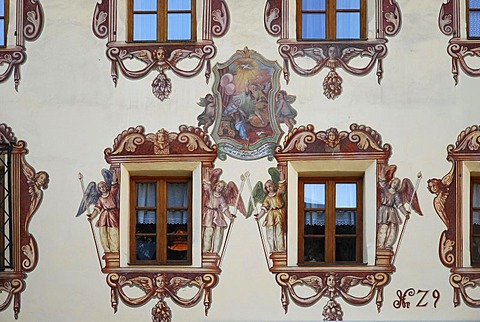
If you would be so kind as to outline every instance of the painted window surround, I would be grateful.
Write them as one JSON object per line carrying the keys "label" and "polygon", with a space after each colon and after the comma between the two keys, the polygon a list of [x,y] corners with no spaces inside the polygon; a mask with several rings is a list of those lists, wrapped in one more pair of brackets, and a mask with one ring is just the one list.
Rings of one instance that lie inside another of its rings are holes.
{"label": "painted window surround", "polygon": [[467,62],[467,57],[477,57],[480,49],[480,39],[474,39],[470,40],[462,37],[462,33],[466,33],[465,24],[461,21],[465,22],[466,16],[465,1],[457,0],[447,0],[447,2],[441,5],[438,21],[439,28],[444,35],[451,36],[446,50],[452,59],[452,72],[455,85],[458,85],[459,65],[465,74],[472,77],[476,77],[480,76],[480,68],[473,67]]}
{"label": "painted window surround", "polygon": [[439,246],[439,256],[443,265],[450,269],[449,283],[453,288],[453,303],[455,307],[461,305],[461,300],[470,307],[480,308],[480,299],[476,299],[468,294],[468,290],[480,286],[480,267],[471,267],[470,261],[470,175],[480,173],[480,147],[478,143],[480,138],[480,126],[474,125],[467,128],[459,134],[455,143],[447,146],[447,160],[452,163],[451,170],[440,179],[434,178],[428,180],[428,189],[435,197],[433,203],[437,214],[447,228],[440,235]]}
{"label": "painted window surround", "polygon": [[[387,54],[387,36],[395,36],[401,28],[401,15],[399,6],[395,0],[370,0],[369,5],[374,4],[375,10],[374,27],[370,26],[369,33],[374,30],[373,38],[365,40],[306,41],[301,41],[291,38],[290,34],[295,35],[294,28],[296,24],[289,21],[291,17],[295,17],[295,2],[291,0],[266,0],[264,15],[264,25],[266,30],[271,36],[279,38],[278,43],[279,54],[284,60],[283,69],[284,77],[288,84],[290,77],[290,68],[301,76],[312,76],[317,74],[324,68],[330,69],[323,82],[324,95],[330,99],[334,99],[342,94],[342,79],[336,71],[338,67],[353,75],[363,76],[369,73],[377,65],[376,73],[379,84],[383,76],[383,59]],[[302,67],[302,61],[305,57],[313,61],[314,67]],[[367,60],[364,66],[359,68],[355,58],[363,58]]]}
{"label": "painted window surround", "polygon": [[6,295],[4,302],[0,304],[0,311],[6,310],[9,306],[13,298],[13,309],[15,318],[17,319],[21,306],[21,293],[25,290],[27,274],[33,271],[37,265],[38,261],[38,248],[37,243],[34,237],[29,231],[29,224],[42,202],[44,189],[48,188],[49,178],[48,174],[43,171],[35,172],[34,168],[27,163],[24,156],[28,153],[26,141],[18,140],[10,127],[3,123],[0,123],[0,145],[9,145],[11,149],[10,180],[10,185],[11,207],[10,212],[12,223],[12,233],[11,240],[13,247],[13,257],[12,259],[13,269],[7,269],[0,272],[0,292],[4,292]]}
{"label": "painted window surround", "polygon": [[[165,71],[170,70],[177,75],[188,78],[193,77],[200,73],[206,65],[205,76],[208,83],[211,72],[211,59],[216,55],[216,49],[213,38],[224,36],[228,30],[230,22],[230,16],[227,5],[224,0],[209,0],[197,1],[197,8],[199,5],[201,9],[196,12],[201,14],[202,19],[197,19],[197,28],[201,28],[201,32],[197,32],[197,42],[150,42],[146,43],[118,41],[117,37],[123,33],[125,40],[127,26],[117,26],[117,14],[119,9],[126,9],[127,2],[120,0],[117,6],[117,0],[101,0],[95,7],[92,25],[93,33],[100,39],[107,39],[107,50],[106,54],[111,63],[111,76],[116,87],[120,70],[124,76],[130,79],[140,79],[149,74],[153,69],[159,73],[152,83],[152,93],[163,102],[170,94],[172,85],[170,79],[166,76]],[[146,64],[143,68],[135,70],[129,68],[125,62],[132,59],[136,59]],[[186,59],[196,59],[196,65],[187,69],[182,69],[179,62]],[[117,30],[125,30],[120,32]]]}
{"label": "painted window surround", "polygon": [[[40,35],[43,28],[44,20],[44,15],[40,0],[12,0],[10,3],[10,11],[14,6],[15,16],[11,15],[7,28],[15,24],[15,33],[7,32],[7,46],[0,48],[0,65],[5,65],[6,67],[0,75],[0,83],[6,81],[13,72],[15,88],[18,92],[18,88],[21,78],[20,71],[20,67],[26,60],[26,52],[25,41],[35,41]],[[15,34],[15,45],[9,45],[8,35],[12,35]]]}
{"label": "painted window surround", "polygon": [[[328,304],[335,308],[335,316],[329,314],[332,310],[323,310],[323,317],[328,320],[341,318],[344,314],[338,301],[339,297],[349,304],[358,306],[370,303],[374,299],[379,312],[383,304],[383,290],[389,283],[395,269],[394,260],[395,252],[376,248],[376,222],[377,202],[381,195],[380,182],[381,169],[387,165],[391,154],[391,145],[382,143],[381,136],[375,130],[363,125],[351,124],[349,132],[331,128],[325,131],[315,131],[313,125],[301,126],[292,130],[284,139],[283,145],[276,148],[275,157],[278,169],[286,174],[288,185],[287,211],[288,215],[287,252],[271,253],[269,259],[271,263],[269,270],[276,275],[276,281],[281,289],[281,302],[286,313],[291,301],[302,307],[312,306],[324,297],[328,298]],[[364,264],[347,265],[307,266],[297,266],[297,228],[298,194],[297,196],[298,176],[304,174],[324,175],[334,173],[343,175],[364,174]],[[360,284],[369,288],[364,296],[350,294],[350,289]],[[297,290],[302,285],[313,290],[313,295],[304,298]]]}
{"label": "painted window surround", "polygon": [[[221,258],[217,253],[201,253],[201,217],[195,214],[202,214],[202,181],[213,167],[213,163],[217,156],[216,146],[211,143],[208,135],[198,128],[181,125],[178,132],[169,132],[163,129],[147,134],[142,126],[125,130],[116,137],[112,148],[107,148],[104,153],[106,161],[110,164],[110,170],[116,173],[120,181],[120,255],[104,256],[105,264],[101,271],[107,275],[106,280],[111,289],[111,305],[116,312],[119,298],[130,307],[138,307],[143,305],[155,297],[158,301],[152,311],[152,319],[164,321],[160,317],[167,312],[169,322],[171,318],[171,312],[164,299],[169,298],[179,306],[190,307],[203,300],[206,315],[210,307],[212,299],[212,289],[218,284]],[[192,265],[175,266],[167,265],[128,265],[129,233],[129,177],[139,175],[183,175],[192,173],[193,200],[192,207],[193,217]],[[186,300],[176,292],[185,287],[196,289],[196,294]],[[133,298],[123,291],[132,286],[137,287],[143,294]]]}

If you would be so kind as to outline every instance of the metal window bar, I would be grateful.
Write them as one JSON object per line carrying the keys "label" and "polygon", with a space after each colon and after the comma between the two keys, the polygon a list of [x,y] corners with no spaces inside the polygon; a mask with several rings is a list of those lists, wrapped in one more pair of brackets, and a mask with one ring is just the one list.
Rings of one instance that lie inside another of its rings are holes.
{"label": "metal window bar", "polygon": [[11,211],[12,207],[11,184],[11,164],[12,144],[0,144],[0,271],[4,271],[7,269],[13,269],[13,242],[12,238],[13,224],[13,220]]}

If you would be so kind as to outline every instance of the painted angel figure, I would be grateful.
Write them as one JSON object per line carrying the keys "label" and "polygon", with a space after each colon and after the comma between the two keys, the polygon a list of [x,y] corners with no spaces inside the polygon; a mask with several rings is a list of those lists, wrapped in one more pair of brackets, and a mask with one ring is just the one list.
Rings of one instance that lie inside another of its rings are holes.
{"label": "painted angel figure", "polygon": [[29,220],[40,204],[43,198],[43,190],[48,188],[49,181],[49,177],[48,173],[44,171],[40,171],[35,174],[35,170],[22,159],[23,169],[24,174],[27,179],[27,181],[29,188],[29,193],[31,197],[31,202],[28,213],[26,217],[26,224],[28,226]]}
{"label": "painted angel figure", "polygon": [[271,252],[284,252],[286,249],[285,245],[286,223],[286,202],[285,197],[287,185],[283,174],[275,168],[269,168],[269,172],[271,179],[267,180],[263,185],[259,181],[252,190],[252,199],[249,204],[249,214],[252,213],[257,203],[261,203],[261,210],[255,215],[255,219],[260,220],[265,214],[266,216],[263,225],[266,230],[267,241]]}
{"label": "painted angel figure", "polygon": [[208,132],[208,128],[214,123],[216,111],[216,102],[215,97],[211,94],[207,94],[205,97],[200,99],[200,102],[197,103],[199,106],[204,107],[204,111],[199,115],[197,117],[198,122],[198,126],[203,126],[203,130],[207,133]]}
{"label": "painted angel figure", "polygon": [[[399,210],[408,220],[412,209],[421,216],[422,214],[415,189],[410,179],[404,178],[402,181],[394,175],[396,168],[395,164],[388,166],[383,166],[380,172],[379,178],[380,198],[380,205],[377,211],[377,248],[384,249],[392,249],[398,237],[399,226],[403,223],[399,214]],[[409,211],[405,206],[408,202],[410,204]]]}
{"label": "painted angel figure", "polygon": [[285,90],[280,90],[276,96],[276,106],[275,104],[276,112],[276,117],[279,123],[284,123],[288,128],[290,132],[296,123],[295,117],[296,117],[298,113],[292,106],[296,99],[296,96],[290,95],[289,96]]}
{"label": "painted angel figure", "polygon": [[235,183],[231,181],[227,183],[219,179],[224,170],[220,169],[209,170],[207,172],[207,179],[203,181],[203,191],[204,191],[202,224],[203,228],[203,252],[221,253],[220,252],[223,241],[225,229],[228,227],[225,216],[229,218],[231,224],[237,216],[231,213],[229,207],[235,207],[235,212],[238,211],[244,215],[246,214],[245,206]]}
{"label": "painted angel figure", "polygon": [[[86,188],[78,210],[76,216],[78,217],[87,211],[87,217],[90,222],[100,215],[96,225],[99,230],[100,240],[105,253],[119,252],[119,214],[118,199],[119,187],[115,173],[107,169],[101,171],[105,181],[101,181],[97,184],[93,181],[88,184]],[[94,205],[92,213],[89,213],[89,206]]]}

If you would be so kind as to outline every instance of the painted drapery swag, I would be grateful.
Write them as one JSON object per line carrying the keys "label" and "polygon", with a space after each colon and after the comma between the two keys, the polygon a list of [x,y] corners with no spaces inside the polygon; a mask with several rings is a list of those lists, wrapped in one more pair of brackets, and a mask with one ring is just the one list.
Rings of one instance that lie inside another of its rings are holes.
{"label": "painted drapery swag", "polygon": [[[30,223],[42,202],[43,198],[43,190],[48,189],[49,177],[48,172],[42,171],[36,172],[34,168],[26,162],[25,156],[28,152],[26,142],[17,139],[11,128],[4,123],[0,123],[0,148],[1,156],[6,158],[0,159],[0,169],[4,171],[6,181],[0,183],[0,189],[6,189],[5,184],[10,189],[1,194],[6,198],[11,198],[11,204],[5,199],[1,201],[3,216],[8,215],[12,228],[9,242],[12,249],[10,260],[10,267],[0,272],[0,291],[6,294],[5,300],[0,305],[0,311],[7,310],[13,299],[13,308],[15,319],[19,315],[21,307],[21,294],[26,288],[27,273],[33,272],[38,263],[38,246],[36,240],[29,230]],[[4,248],[1,254],[5,251],[9,248]],[[0,236],[4,240],[5,236]]]}
{"label": "painted drapery swag", "polygon": [[[251,195],[246,217],[255,214],[259,233],[269,270],[276,275],[276,280],[281,289],[281,301],[286,313],[291,300],[301,306],[312,306],[323,298],[329,299],[321,312],[325,320],[343,320],[343,310],[337,299],[342,299],[350,305],[366,305],[374,298],[379,312],[383,302],[383,290],[389,283],[392,275],[395,270],[394,261],[398,253],[411,211],[422,215],[416,193],[421,177],[419,172],[415,186],[409,178],[401,180],[394,176],[397,166],[387,164],[391,154],[390,144],[382,144],[381,135],[371,128],[363,125],[351,124],[349,132],[331,128],[325,131],[315,131],[313,125],[302,126],[295,128],[286,135],[282,146],[277,146],[274,156],[278,163],[276,168],[269,169],[270,178],[264,183],[259,182],[252,188],[249,177],[247,181]],[[286,206],[285,189],[288,181],[287,172],[288,163],[292,161],[310,161],[326,160],[370,160],[376,162],[377,199],[377,229],[376,233],[377,245],[374,265],[356,264],[337,266],[288,266],[287,261],[287,253],[285,248],[287,217]],[[350,290],[359,284],[368,287],[368,292],[364,296],[353,295]],[[314,295],[303,297],[299,291],[302,286],[314,290]],[[403,225],[399,213],[404,213],[406,219]],[[265,215],[265,220],[261,223],[260,219]]]}
{"label": "painted drapery swag", "polygon": [[[123,75],[130,79],[139,79],[144,77],[154,70],[158,73],[152,84],[152,92],[158,99],[162,101],[168,98],[172,90],[172,84],[166,73],[169,69],[179,76],[188,78],[196,76],[205,68],[205,75],[207,83],[211,73],[211,61],[216,53],[216,47],[213,38],[224,36],[228,31],[230,23],[230,14],[225,0],[203,0],[202,6],[201,39],[196,41],[182,42],[170,42],[128,43],[117,40],[117,0],[101,0],[95,7],[92,24],[93,34],[100,39],[107,39],[107,50],[106,54],[111,63],[111,77],[116,87],[120,70]],[[137,70],[130,69],[126,63],[133,58],[144,63],[144,67]],[[194,67],[187,69],[180,67],[179,63],[187,58],[197,61]]]}
{"label": "painted drapery swag", "polygon": [[468,250],[464,248],[464,240],[470,240],[469,230],[464,231],[464,223],[471,214],[463,212],[461,205],[465,203],[464,196],[469,193],[469,188],[462,185],[463,178],[467,175],[464,171],[464,163],[469,162],[480,163],[480,125],[469,126],[459,134],[455,143],[447,146],[447,160],[452,163],[451,168],[442,178],[432,178],[428,180],[428,190],[435,195],[433,205],[438,216],[445,226],[445,230],[440,234],[438,251],[440,260],[444,266],[450,269],[449,283],[453,288],[453,303],[455,307],[460,305],[462,301],[468,306],[480,308],[480,299],[471,294],[470,289],[480,287],[480,267],[470,265],[464,262],[464,255]]}
{"label": "painted drapery swag", "polygon": [[[287,84],[291,76],[290,68],[300,76],[311,76],[315,75],[325,68],[329,70],[323,81],[323,94],[330,99],[334,99],[340,96],[343,90],[342,86],[343,80],[336,70],[340,68],[352,75],[363,76],[369,74],[377,64],[376,73],[379,84],[383,76],[383,60],[387,54],[387,36],[395,36],[400,30],[402,21],[400,8],[395,0],[375,0],[375,35],[373,39],[359,40],[342,40],[300,41],[291,38],[289,34],[291,10],[288,0],[266,0],[264,15],[264,25],[267,32],[274,37],[278,37],[278,51],[283,60],[283,73]],[[302,67],[301,58],[308,58],[314,63],[313,67]],[[358,67],[357,59],[366,62],[362,67]]]}
{"label": "painted drapery swag", "polygon": [[15,38],[16,38],[14,46],[7,46],[4,48],[0,48],[0,66],[6,66],[0,74],[0,83],[5,81],[11,76],[12,72],[14,76],[15,89],[17,90],[21,79],[20,70],[20,66],[26,62],[26,50],[25,41],[35,41],[40,35],[42,31],[44,23],[44,15],[42,6],[39,0],[14,0],[16,13],[15,17],[16,27]]}

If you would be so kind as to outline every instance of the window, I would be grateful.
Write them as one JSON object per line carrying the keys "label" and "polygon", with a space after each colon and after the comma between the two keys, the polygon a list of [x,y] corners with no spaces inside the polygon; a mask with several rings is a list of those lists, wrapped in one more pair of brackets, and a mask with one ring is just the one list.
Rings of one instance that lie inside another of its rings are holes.
{"label": "window", "polygon": [[366,0],[297,0],[297,38],[304,40],[323,40],[346,39],[366,39]]}
{"label": "window", "polygon": [[2,47],[6,46],[7,42],[7,37],[6,39],[7,34],[8,18],[8,0],[0,0],[0,47]]}
{"label": "window", "polygon": [[129,0],[128,16],[129,20],[128,27],[128,41],[192,41],[196,40],[195,0]]}
{"label": "window", "polygon": [[12,222],[10,210],[10,199],[11,201],[10,193],[11,190],[10,185],[10,178],[9,174],[10,162],[11,146],[7,144],[0,144],[0,271],[4,271],[7,269],[13,269],[12,256],[12,245],[11,241],[12,231]]}
{"label": "window", "polygon": [[179,177],[131,177],[131,190],[130,259],[131,263],[146,264],[192,264],[191,248],[192,243],[191,210],[192,195],[191,190],[191,178]]}
{"label": "window", "polygon": [[314,264],[342,264],[361,263],[363,259],[362,249],[363,241],[362,198],[362,178],[299,178],[299,246],[299,264],[309,265]]}
{"label": "window", "polygon": [[480,39],[480,0],[467,0],[467,37],[470,39]]}
{"label": "window", "polygon": [[480,266],[480,177],[471,177],[471,204],[470,231],[470,257],[472,266]]}

